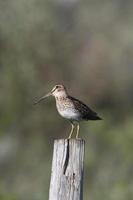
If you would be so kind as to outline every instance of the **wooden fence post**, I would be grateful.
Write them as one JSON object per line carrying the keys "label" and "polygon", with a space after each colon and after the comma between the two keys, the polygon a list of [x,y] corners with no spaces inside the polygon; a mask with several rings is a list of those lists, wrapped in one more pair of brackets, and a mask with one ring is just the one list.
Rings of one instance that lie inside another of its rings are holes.
{"label": "wooden fence post", "polygon": [[52,170],[50,186],[49,195],[49,200],[83,200],[83,167],[84,155],[85,141],[81,139],[62,139],[58,140],[55,140],[54,143],[53,159],[52,164]]}

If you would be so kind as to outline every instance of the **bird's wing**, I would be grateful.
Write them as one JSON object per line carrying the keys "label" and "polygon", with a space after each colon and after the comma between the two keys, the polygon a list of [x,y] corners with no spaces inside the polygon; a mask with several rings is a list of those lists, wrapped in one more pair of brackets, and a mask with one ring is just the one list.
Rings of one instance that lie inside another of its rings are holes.
{"label": "bird's wing", "polygon": [[76,109],[82,114],[83,118],[87,120],[88,119],[93,119],[91,120],[100,119],[100,117],[98,117],[98,114],[86,105],[81,101],[73,97],[69,96],[69,97],[74,103],[75,109]]}

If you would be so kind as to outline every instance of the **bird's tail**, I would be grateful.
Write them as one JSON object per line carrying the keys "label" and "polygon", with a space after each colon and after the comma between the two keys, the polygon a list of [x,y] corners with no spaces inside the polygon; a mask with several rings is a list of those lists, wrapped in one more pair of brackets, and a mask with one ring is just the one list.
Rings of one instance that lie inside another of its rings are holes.
{"label": "bird's tail", "polygon": [[94,120],[104,120],[102,118],[97,115],[94,117]]}
{"label": "bird's tail", "polygon": [[94,115],[87,117],[87,120],[104,120],[102,118],[97,115]]}

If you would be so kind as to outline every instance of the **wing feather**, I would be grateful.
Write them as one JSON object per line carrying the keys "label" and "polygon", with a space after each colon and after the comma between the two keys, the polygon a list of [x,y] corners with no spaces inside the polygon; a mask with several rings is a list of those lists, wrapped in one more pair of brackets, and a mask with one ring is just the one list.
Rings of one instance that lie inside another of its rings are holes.
{"label": "wing feather", "polygon": [[74,103],[75,109],[76,109],[82,114],[82,118],[86,120],[100,120],[101,119],[95,111],[94,111],[86,105],[81,101],[73,97],[69,96],[69,100],[70,98]]}

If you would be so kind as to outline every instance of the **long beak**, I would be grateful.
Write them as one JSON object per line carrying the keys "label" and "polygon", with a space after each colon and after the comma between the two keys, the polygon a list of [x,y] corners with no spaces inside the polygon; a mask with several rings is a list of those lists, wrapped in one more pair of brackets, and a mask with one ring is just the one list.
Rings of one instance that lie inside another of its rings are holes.
{"label": "long beak", "polygon": [[46,98],[52,95],[51,91],[50,93],[47,94],[43,96],[34,102],[34,106],[35,105],[39,103]]}

